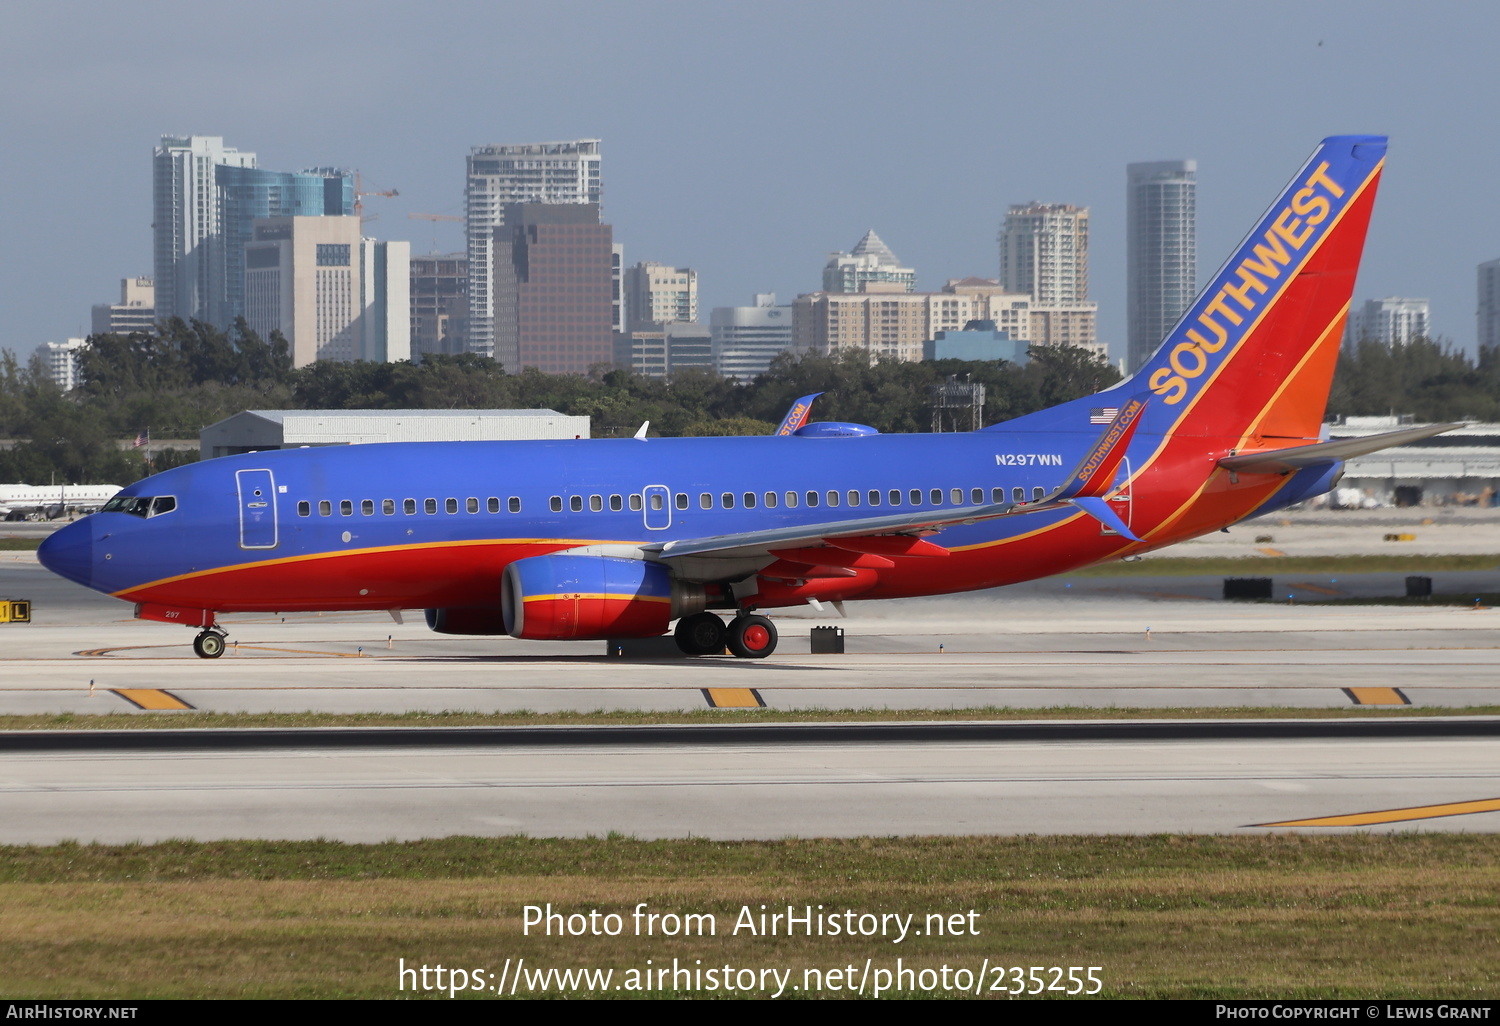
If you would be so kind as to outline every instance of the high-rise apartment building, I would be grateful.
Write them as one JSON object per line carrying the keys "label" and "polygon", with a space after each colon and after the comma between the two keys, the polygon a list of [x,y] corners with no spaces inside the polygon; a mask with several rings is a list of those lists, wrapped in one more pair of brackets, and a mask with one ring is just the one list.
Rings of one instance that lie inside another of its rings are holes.
{"label": "high-rise apartment building", "polygon": [[[501,211],[502,227],[495,228],[488,252],[492,267],[488,293],[491,300],[492,354],[510,373],[533,366],[547,373],[585,374],[595,363],[614,361],[613,246],[611,226],[600,223],[598,204],[511,203]],[[472,298],[477,270],[471,260],[470,290]]]}
{"label": "high-rise apartment building", "polygon": [[1478,264],[1477,344],[1480,349],[1500,346],[1500,259]]}
{"label": "high-rise apartment building", "polygon": [[278,329],[291,345],[293,365],[300,368],[318,360],[396,361],[410,359],[410,265],[409,242],[380,242],[361,238],[359,218],[354,216],[272,217],[255,222],[245,252],[245,316],[250,328],[264,339]]}
{"label": "high-rise apartment building", "polygon": [[1048,305],[1060,305],[1086,302],[1088,298],[1088,208],[1069,205],[1033,203],[1010,206],[1000,236],[1000,280],[1009,292],[1029,294],[1036,302]]}
{"label": "high-rise apartment building", "polygon": [[1197,296],[1196,220],[1196,160],[1179,160],[1127,164],[1127,266],[1128,368],[1132,373],[1148,359]]}
{"label": "high-rise apartment building", "polygon": [[602,200],[599,139],[566,142],[478,146],[467,157],[466,196],[466,224],[470,280],[469,351],[497,358],[494,296],[492,292],[496,269],[493,247],[497,228],[504,226],[507,204],[592,204],[597,209]]}
{"label": "high-rise apartment building", "polygon": [[866,350],[872,360],[879,357],[904,361],[917,361],[923,359],[923,344],[941,331],[958,331],[973,318],[975,303],[973,296],[948,293],[865,292],[853,294],[821,292],[801,295],[793,302],[793,340],[797,353],[813,352],[824,355],[852,349]]}
{"label": "high-rise apartment building", "polygon": [[624,275],[626,314],[628,327],[631,331],[674,322],[696,322],[698,313],[698,282],[695,270],[652,262],[642,262],[625,270]]}
{"label": "high-rise apartment building", "polygon": [[1072,345],[1099,351],[1097,340],[1097,304],[1088,300],[1088,207],[1033,203],[1011,206],[1000,234],[1000,280],[1007,292],[1028,294],[1031,298],[1031,340],[1034,345]]}
{"label": "high-rise apartment building", "polygon": [[454,354],[466,351],[466,333],[464,329],[468,316],[468,287],[467,256],[463,253],[417,255],[411,258],[410,294],[411,304],[411,340],[413,355]]}
{"label": "high-rise apartment building", "polygon": [[777,306],[775,293],[755,294],[754,306],[713,308],[709,317],[715,370],[722,376],[747,383],[767,371],[772,361],[781,353],[793,348],[793,317],[791,306]]}
{"label": "high-rise apartment building", "polygon": [[1346,325],[1344,343],[1349,344],[1367,340],[1386,344],[1405,344],[1416,338],[1430,338],[1430,316],[1429,301],[1424,298],[1388,297],[1368,300],[1356,310],[1352,310]]}
{"label": "high-rise apartment building", "polygon": [[224,279],[221,255],[216,252],[221,223],[217,174],[220,167],[255,168],[257,155],[225,147],[221,136],[163,136],[153,154],[153,252],[157,318],[164,320],[176,317],[213,321],[215,294],[222,291]]}
{"label": "high-rise apartment building", "polygon": [[912,292],[915,287],[915,269],[900,266],[900,260],[872,229],[867,232],[851,251],[832,253],[823,271],[823,291],[831,293],[890,292]]}
{"label": "high-rise apartment building", "polygon": [[80,355],[87,346],[87,340],[82,338],[71,338],[64,342],[46,342],[37,348],[37,353],[42,359],[51,380],[64,392],[72,390],[80,384]]}
{"label": "high-rise apartment building", "polygon": [[92,306],[91,331],[95,334],[129,334],[135,332],[149,332],[154,330],[156,321],[154,280],[149,277],[138,277],[121,279],[121,296],[119,304],[100,304]]}

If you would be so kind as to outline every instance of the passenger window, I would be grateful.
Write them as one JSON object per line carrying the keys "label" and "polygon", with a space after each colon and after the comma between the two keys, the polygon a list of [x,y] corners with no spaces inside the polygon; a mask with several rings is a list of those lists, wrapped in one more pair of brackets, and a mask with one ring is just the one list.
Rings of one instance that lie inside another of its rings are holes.
{"label": "passenger window", "polygon": [[486,505],[487,512],[491,514],[498,514],[501,509],[500,501],[498,497],[488,497]]}
{"label": "passenger window", "polygon": [[894,506],[898,506],[902,504],[901,493],[899,489],[890,489],[887,496],[889,505]]}
{"label": "passenger window", "polygon": [[689,496],[685,493],[675,493],[675,505],[678,510],[686,510],[689,506]]}
{"label": "passenger window", "polygon": [[299,501],[297,504],[297,515],[301,517],[306,517],[311,515],[311,504],[307,501]]}
{"label": "passenger window", "polygon": [[450,497],[445,500],[445,509],[447,514],[456,514],[459,510],[459,504],[457,498]]}
{"label": "passenger window", "polygon": [[828,506],[832,507],[836,507],[840,505],[840,495],[837,490],[829,489],[826,494],[826,501]]}
{"label": "passenger window", "polygon": [[436,498],[428,498],[424,500],[424,512],[428,515],[435,515],[438,511],[438,504]]}
{"label": "passenger window", "polygon": [[341,500],[339,504],[339,511],[341,516],[349,516],[353,515],[353,504],[351,500]]}
{"label": "passenger window", "polygon": [[599,512],[603,510],[603,496],[596,494],[592,494],[589,499],[590,511]]}
{"label": "passenger window", "polygon": [[816,507],[819,503],[819,494],[815,491],[810,490],[805,493],[806,505],[809,507]]}
{"label": "passenger window", "polygon": [[733,493],[726,492],[721,494],[721,504],[724,509],[733,509],[735,506],[735,498]]}
{"label": "passenger window", "polygon": [[787,491],[784,495],[786,508],[796,508],[798,505],[798,494],[794,491]]}
{"label": "passenger window", "polygon": [[321,500],[319,503],[319,516],[330,516],[332,512],[331,502],[328,500]]}
{"label": "passenger window", "polygon": [[963,490],[960,488],[952,488],[950,491],[950,500],[952,505],[963,505]]}
{"label": "passenger window", "polygon": [[619,494],[611,494],[609,497],[609,507],[611,511],[621,511],[623,508],[623,497]]}
{"label": "passenger window", "polygon": [[930,489],[929,496],[931,504],[936,505],[941,505],[943,501],[942,489],[932,488],[934,489]]}
{"label": "passenger window", "polygon": [[366,499],[361,501],[361,514],[367,516],[374,515],[375,507],[373,500]]}
{"label": "passenger window", "polygon": [[572,512],[581,512],[583,509],[583,498],[579,495],[572,495],[569,499],[569,507]]}
{"label": "passenger window", "polygon": [[872,489],[867,492],[867,503],[871,506],[877,506],[881,505],[881,492],[877,489]]}
{"label": "passenger window", "polygon": [[1012,501],[1016,503],[1020,503],[1025,501],[1025,488],[1017,486],[1012,488]]}
{"label": "passenger window", "polygon": [[415,515],[417,511],[416,499],[408,498],[403,501],[403,511],[405,515]]}
{"label": "passenger window", "polygon": [[996,486],[991,488],[991,503],[998,504],[1005,502],[1005,491],[1003,487]]}
{"label": "passenger window", "polygon": [[921,505],[922,501],[922,494],[920,489],[910,489],[908,495],[909,502],[913,505]]}
{"label": "passenger window", "polygon": [[517,513],[521,512],[521,501],[519,497],[511,496],[508,500],[508,510],[512,513]]}
{"label": "passenger window", "polygon": [[700,493],[699,500],[700,509],[713,509],[713,499],[711,493]]}
{"label": "passenger window", "polygon": [[652,511],[661,511],[664,507],[664,497],[659,493],[653,493],[650,497],[650,507]]}
{"label": "passenger window", "polygon": [[776,508],[778,504],[778,496],[776,492],[772,491],[768,491],[763,494],[763,505],[767,508]]}
{"label": "passenger window", "polygon": [[1039,501],[1044,498],[1045,492],[1043,488],[1038,486],[1032,488],[1033,501]]}
{"label": "passenger window", "polygon": [[629,497],[629,508],[633,511],[641,511],[643,507],[642,496],[637,493],[632,493]]}
{"label": "passenger window", "polygon": [[395,514],[396,510],[395,500],[387,498],[382,501],[382,514],[387,516]]}
{"label": "passenger window", "polygon": [[470,497],[466,499],[465,509],[470,514],[477,514],[481,508],[478,497]]}
{"label": "passenger window", "polygon": [[753,492],[745,492],[742,497],[743,507],[747,509],[752,509],[756,507],[756,494]]}
{"label": "passenger window", "polygon": [[563,508],[562,497],[554,495],[550,497],[549,504],[550,510],[553,512],[561,512]]}
{"label": "passenger window", "polygon": [[973,487],[970,492],[971,503],[977,505],[983,503],[984,499],[983,489],[978,487]]}
{"label": "passenger window", "polygon": [[861,496],[859,490],[850,489],[847,493],[847,504],[852,507],[856,507],[860,505]]}

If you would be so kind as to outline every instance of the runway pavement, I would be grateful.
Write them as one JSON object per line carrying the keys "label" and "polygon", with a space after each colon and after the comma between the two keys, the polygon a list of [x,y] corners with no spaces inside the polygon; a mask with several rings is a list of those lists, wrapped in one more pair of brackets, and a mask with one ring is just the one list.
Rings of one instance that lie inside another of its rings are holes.
{"label": "runway pavement", "polygon": [[53,843],[69,839],[117,843],[185,838],[338,839],[357,842],[453,835],[583,836],[615,830],[642,838],[696,836],[727,839],[857,835],[1322,831],[1342,829],[1500,831],[1500,777],[1495,720],[1487,721],[1488,736],[1339,736],[1338,724],[1312,724],[1313,737],[1225,737],[1223,724],[1196,739],[1191,727],[1152,741],[1149,725],[1133,725],[1135,736],[1106,741],[1077,736],[1081,725],[1069,723],[1055,741],[1038,725],[1029,736],[943,740],[941,726],[931,740],[888,740],[856,730],[842,743],[832,727],[800,740],[769,729],[760,741],[690,737],[672,744],[625,729],[582,743],[364,745],[284,742],[271,747],[218,746],[174,732],[172,750],[0,751],[0,843]]}

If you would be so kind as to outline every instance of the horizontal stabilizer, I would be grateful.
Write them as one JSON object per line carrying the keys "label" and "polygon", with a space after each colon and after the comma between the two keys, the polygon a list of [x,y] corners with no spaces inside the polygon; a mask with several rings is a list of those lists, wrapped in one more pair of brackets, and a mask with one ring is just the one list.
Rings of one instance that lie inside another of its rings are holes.
{"label": "horizontal stabilizer", "polygon": [[1318,443],[1284,449],[1236,454],[1219,459],[1218,466],[1239,473],[1288,473],[1305,467],[1343,460],[1422,440],[1464,426],[1460,422],[1413,428],[1371,436]]}
{"label": "horizontal stabilizer", "polygon": [[1107,500],[1099,497],[1079,497],[1067,501],[1118,534],[1133,542],[1141,541],[1111,508]]}

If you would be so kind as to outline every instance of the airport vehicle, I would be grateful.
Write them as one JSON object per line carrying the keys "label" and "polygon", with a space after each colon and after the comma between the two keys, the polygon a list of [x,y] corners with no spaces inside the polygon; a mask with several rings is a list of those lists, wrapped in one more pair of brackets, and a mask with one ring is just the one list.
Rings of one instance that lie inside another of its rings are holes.
{"label": "airport vehicle", "polygon": [[47,519],[57,519],[71,510],[86,512],[97,511],[122,488],[117,485],[69,485],[33,486],[22,484],[0,484],[0,519],[18,519],[28,516],[41,516]]}
{"label": "airport vehicle", "polygon": [[95,515],[55,533],[38,551],[42,563],[63,576],[137,604],[138,617],[193,626],[199,656],[221,655],[226,635],[215,616],[227,611],[423,610],[437,632],[539,639],[606,639],[662,635],[676,621],[676,642],[688,654],[764,657],[777,647],[776,627],[761,611],[792,605],[958,592],[1008,584],[1124,557],[1212,531],[1328,491],[1339,480],[1343,459],[1442,431],[1424,427],[1356,441],[1320,442],[1320,428],[1385,151],[1383,136],[1347,136],[1325,139],[1139,373],[1107,391],[972,433],[882,436],[869,427],[807,422],[811,396],[799,402],[775,436],[741,438],[621,439],[508,442],[404,443],[260,452],[173,469],[129,486]]}

